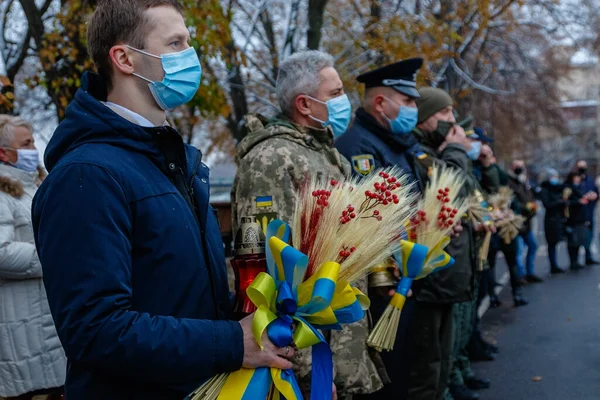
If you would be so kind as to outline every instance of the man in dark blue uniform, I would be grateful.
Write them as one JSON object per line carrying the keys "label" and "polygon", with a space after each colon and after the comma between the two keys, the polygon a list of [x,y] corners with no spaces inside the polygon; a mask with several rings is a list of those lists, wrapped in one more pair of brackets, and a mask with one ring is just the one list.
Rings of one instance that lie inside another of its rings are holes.
{"label": "man in dark blue uniform", "polygon": [[[415,100],[420,95],[416,89],[416,75],[423,62],[421,58],[414,58],[392,64],[360,75],[357,80],[365,85],[365,93],[362,105],[357,111],[353,126],[335,142],[335,146],[352,164],[353,174],[357,176],[366,176],[376,168],[398,166],[415,184],[415,190],[421,191],[423,187],[422,177],[426,171],[420,161],[427,157],[411,132],[417,124],[418,116]],[[390,382],[381,391],[359,398],[364,399],[405,398],[408,390],[409,363],[410,357],[408,353],[411,347],[409,330],[414,312],[415,301],[409,298],[404,306],[395,345],[392,351],[381,353]],[[371,309],[374,322],[378,320],[389,303],[390,297],[387,290],[370,289]]]}

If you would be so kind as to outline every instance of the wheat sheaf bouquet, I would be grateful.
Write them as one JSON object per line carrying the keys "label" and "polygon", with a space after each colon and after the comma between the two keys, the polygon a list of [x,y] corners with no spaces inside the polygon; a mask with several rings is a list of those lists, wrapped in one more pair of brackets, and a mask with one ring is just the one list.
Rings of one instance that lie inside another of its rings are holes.
{"label": "wheat sheaf bouquet", "polygon": [[468,202],[458,194],[464,183],[464,178],[460,171],[436,164],[431,171],[428,184],[422,197],[418,202],[415,208],[417,212],[410,220],[407,229],[408,236],[406,240],[400,240],[401,250],[395,253],[397,263],[401,269],[401,278],[394,295],[369,337],[367,343],[379,351],[392,349],[395,341],[402,309],[413,281],[417,279],[421,279],[436,271],[450,267],[455,261],[443,250],[449,242],[452,231],[468,208]]}
{"label": "wheat sheaf bouquet", "polygon": [[[279,347],[294,345],[299,349],[312,347],[312,363],[311,400],[330,400],[333,377],[331,352],[319,329],[341,329],[343,325],[361,320],[368,305],[368,298],[349,284],[366,276],[372,266],[388,258],[400,249],[400,237],[416,210],[412,207],[416,201],[406,177],[398,169],[391,168],[378,171],[361,180],[320,178],[317,174],[311,176],[297,194],[294,216],[290,225],[280,220],[272,221],[267,228],[267,273],[260,273],[247,290],[248,297],[258,307],[253,319],[253,333],[259,345],[264,332]],[[293,373],[272,368],[260,368],[253,370],[245,369],[215,376],[190,395],[188,399],[285,399],[298,400],[303,398]]]}
{"label": "wheat sheaf bouquet", "polygon": [[500,187],[499,192],[491,196],[490,195],[488,202],[493,207],[492,216],[499,235],[507,245],[518,236],[520,230],[525,222],[525,218],[520,215],[515,214],[513,210],[510,207],[514,194],[513,190],[507,187]]}

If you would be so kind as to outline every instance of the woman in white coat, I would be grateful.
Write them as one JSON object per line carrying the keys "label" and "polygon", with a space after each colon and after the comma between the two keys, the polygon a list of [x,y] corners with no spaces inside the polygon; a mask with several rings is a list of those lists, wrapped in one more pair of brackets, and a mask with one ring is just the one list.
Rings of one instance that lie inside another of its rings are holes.
{"label": "woman in white coat", "polygon": [[48,399],[60,399],[66,373],[66,359],[55,329],[47,301],[42,276],[42,269],[37,255],[31,221],[31,205],[33,197],[43,177],[42,170],[39,166],[39,156],[34,144],[31,125],[19,117],[0,115],[0,397],[28,400],[39,394],[49,395]]}

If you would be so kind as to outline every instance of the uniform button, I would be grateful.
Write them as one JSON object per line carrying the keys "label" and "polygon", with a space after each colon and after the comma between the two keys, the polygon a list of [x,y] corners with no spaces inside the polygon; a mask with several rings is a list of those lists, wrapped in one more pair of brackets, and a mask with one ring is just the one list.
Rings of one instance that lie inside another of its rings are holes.
{"label": "uniform button", "polygon": [[176,166],[174,163],[170,163],[169,165],[169,169],[171,170],[175,170]]}
{"label": "uniform button", "polygon": [[201,182],[206,184],[207,182],[207,181],[204,177],[203,179],[202,177]]}

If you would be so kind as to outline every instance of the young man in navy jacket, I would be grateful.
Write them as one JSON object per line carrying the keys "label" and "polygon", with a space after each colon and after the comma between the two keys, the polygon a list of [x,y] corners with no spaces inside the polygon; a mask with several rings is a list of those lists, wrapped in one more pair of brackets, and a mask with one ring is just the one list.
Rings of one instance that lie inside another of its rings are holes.
{"label": "young man in navy jacket", "polygon": [[223,249],[217,221],[209,203],[208,167],[202,163],[200,151],[184,144],[178,132],[165,124],[165,111],[188,102],[195,94],[202,76],[197,52],[188,45],[189,37],[180,6],[175,0],[105,0],[96,8],[88,27],[88,48],[100,74],[86,73],[80,88],[48,146],[44,159],[50,174],[38,192],[33,205],[33,225],[51,311],[68,360],[66,395],[70,400],[181,399],[214,374],[264,366],[291,368],[291,363],[281,356],[293,356],[293,349],[278,349],[264,338],[265,351],[261,351],[252,336],[251,316],[239,322],[228,320],[231,309]]}

